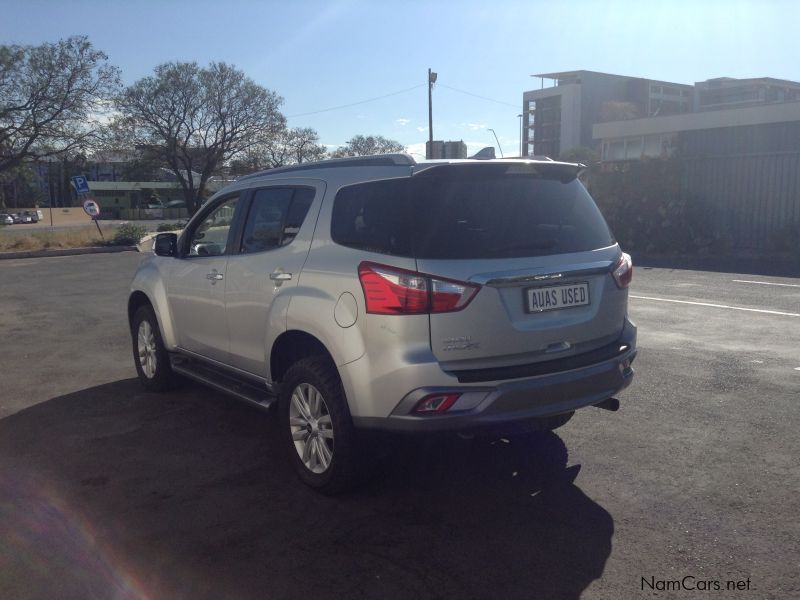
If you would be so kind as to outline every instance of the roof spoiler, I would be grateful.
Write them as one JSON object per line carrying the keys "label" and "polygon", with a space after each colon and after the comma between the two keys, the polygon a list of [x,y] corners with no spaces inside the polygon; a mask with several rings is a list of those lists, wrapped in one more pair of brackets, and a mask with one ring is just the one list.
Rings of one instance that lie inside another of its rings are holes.
{"label": "roof spoiler", "polygon": [[472,156],[467,158],[473,159],[482,160],[490,160],[496,158],[495,151],[494,147],[485,147]]}

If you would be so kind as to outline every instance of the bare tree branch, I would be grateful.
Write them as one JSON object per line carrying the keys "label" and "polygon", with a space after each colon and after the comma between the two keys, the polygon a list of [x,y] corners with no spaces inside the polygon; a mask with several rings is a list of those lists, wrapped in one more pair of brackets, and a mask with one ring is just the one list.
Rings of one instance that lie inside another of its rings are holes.
{"label": "bare tree branch", "polygon": [[129,144],[154,150],[171,168],[183,189],[187,205],[192,213],[198,208],[209,177],[226,162],[257,144],[259,140],[269,140],[284,128],[285,119],[278,110],[282,100],[278,95],[258,85],[233,66],[215,62],[204,68],[195,63],[173,63],[157,66],[153,74],[134,83],[119,96],[116,103],[120,116],[115,125],[118,131],[123,131]]}
{"label": "bare tree branch", "polygon": [[84,150],[97,140],[99,127],[98,116],[107,109],[109,100],[119,87],[119,70],[108,64],[105,53],[95,49],[85,36],[77,36],[55,42],[36,46],[0,45],[0,174],[19,165],[24,161],[58,155],[65,155],[76,150]]}

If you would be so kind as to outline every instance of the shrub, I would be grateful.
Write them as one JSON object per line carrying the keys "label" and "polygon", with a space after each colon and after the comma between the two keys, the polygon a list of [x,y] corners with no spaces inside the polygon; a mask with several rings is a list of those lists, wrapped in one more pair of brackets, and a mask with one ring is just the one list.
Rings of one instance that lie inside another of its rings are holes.
{"label": "shrub", "polygon": [[649,253],[723,252],[731,247],[731,239],[719,217],[717,209],[711,206],[702,198],[687,192],[683,184],[683,170],[680,161],[675,159],[661,160],[656,159],[616,165],[609,169],[592,169],[589,174],[589,189],[621,245],[625,250]]}
{"label": "shrub", "polygon": [[112,242],[115,245],[126,245],[130,246],[137,245],[148,232],[145,226],[129,223],[125,223],[118,228]]}
{"label": "shrub", "polygon": [[160,223],[157,228],[157,232],[166,232],[177,231],[181,230],[186,226],[186,222],[176,222],[174,223]]}

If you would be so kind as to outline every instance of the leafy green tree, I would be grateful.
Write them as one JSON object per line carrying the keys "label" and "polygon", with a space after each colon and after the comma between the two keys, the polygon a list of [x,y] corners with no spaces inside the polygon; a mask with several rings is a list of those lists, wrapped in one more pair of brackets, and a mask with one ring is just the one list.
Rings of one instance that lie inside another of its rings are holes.
{"label": "leafy green tree", "polygon": [[214,62],[203,68],[196,63],[169,62],[156,67],[153,75],[141,79],[130,86],[117,98],[116,105],[120,115],[113,127],[130,147],[146,147],[153,155],[163,160],[174,173],[183,191],[189,212],[195,213],[205,193],[208,179],[226,163],[264,140],[269,140],[285,128],[285,120],[279,109],[282,98],[254,82],[241,71],[226,63]]}
{"label": "leafy green tree", "polygon": [[91,145],[95,141],[100,126],[99,117],[108,107],[108,101],[119,88],[119,70],[108,63],[106,55],[93,47],[86,36],[75,36],[53,43],[45,43],[38,46],[0,45],[0,175],[25,161],[67,154]]}
{"label": "leafy green tree", "polygon": [[341,157],[366,156],[371,155],[404,152],[406,148],[397,141],[385,138],[381,136],[370,136],[356,135],[348,141],[345,145],[338,148],[333,152],[332,156],[336,158]]}

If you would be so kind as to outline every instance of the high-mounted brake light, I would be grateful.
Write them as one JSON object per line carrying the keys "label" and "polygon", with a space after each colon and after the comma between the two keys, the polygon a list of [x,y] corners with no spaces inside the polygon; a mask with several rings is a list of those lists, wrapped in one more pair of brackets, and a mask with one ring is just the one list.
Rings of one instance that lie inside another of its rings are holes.
{"label": "high-mounted brake light", "polygon": [[627,288],[631,284],[633,273],[633,266],[631,257],[627,253],[623,253],[618,262],[613,269],[612,274],[617,285],[621,289]]}
{"label": "high-mounted brake light", "polygon": [[359,265],[359,277],[364,293],[367,313],[407,315],[452,312],[460,310],[467,306],[481,287],[473,284],[430,276],[416,272],[370,262],[364,262]]}

